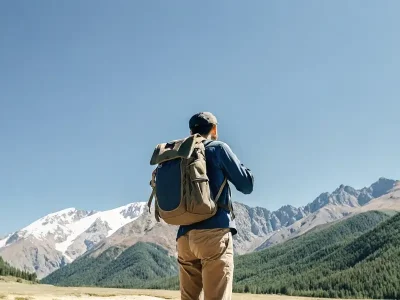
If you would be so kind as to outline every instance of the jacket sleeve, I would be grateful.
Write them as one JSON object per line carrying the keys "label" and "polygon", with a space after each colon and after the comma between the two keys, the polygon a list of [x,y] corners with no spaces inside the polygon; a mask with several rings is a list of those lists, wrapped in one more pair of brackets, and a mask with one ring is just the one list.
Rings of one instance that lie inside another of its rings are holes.
{"label": "jacket sleeve", "polygon": [[233,184],[238,191],[244,194],[250,194],[253,190],[254,182],[254,178],[250,170],[243,165],[227,144],[223,143],[222,142],[219,153],[219,158],[220,166],[228,180]]}

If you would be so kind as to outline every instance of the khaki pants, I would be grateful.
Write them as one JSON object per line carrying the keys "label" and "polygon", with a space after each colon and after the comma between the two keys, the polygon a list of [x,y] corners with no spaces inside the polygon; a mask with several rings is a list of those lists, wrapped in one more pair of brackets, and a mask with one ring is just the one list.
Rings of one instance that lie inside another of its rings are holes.
{"label": "khaki pants", "polygon": [[204,300],[232,300],[232,286],[234,266],[233,257],[233,246],[232,235],[229,229],[207,229],[205,230],[191,230],[185,235],[180,237],[177,242],[178,259],[180,270],[180,288],[182,300],[194,300],[203,299],[201,293],[204,292]]}

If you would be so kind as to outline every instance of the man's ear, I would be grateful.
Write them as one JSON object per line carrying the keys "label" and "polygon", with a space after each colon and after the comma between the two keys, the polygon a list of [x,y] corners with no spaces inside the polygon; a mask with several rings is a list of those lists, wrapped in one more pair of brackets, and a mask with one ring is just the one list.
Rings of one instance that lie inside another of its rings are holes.
{"label": "man's ear", "polygon": [[211,130],[211,134],[214,135],[215,135],[216,131],[216,125],[213,125]]}
{"label": "man's ear", "polygon": [[210,132],[213,137],[217,137],[217,125],[214,124],[211,130],[211,132]]}

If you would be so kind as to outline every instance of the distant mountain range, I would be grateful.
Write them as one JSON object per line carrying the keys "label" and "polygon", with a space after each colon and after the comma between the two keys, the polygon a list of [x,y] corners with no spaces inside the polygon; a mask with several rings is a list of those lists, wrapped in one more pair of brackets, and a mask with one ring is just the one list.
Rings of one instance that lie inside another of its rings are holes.
{"label": "distant mountain range", "polygon": [[[85,211],[72,208],[47,215],[24,228],[9,235],[0,241],[0,255],[12,265],[30,272],[36,272],[38,278],[42,278],[64,266],[72,263],[79,257],[90,257],[95,259],[105,253],[114,253],[116,258],[127,249],[137,244],[145,244],[149,243],[157,245],[166,251],[171,256],[175,255],[175,240],[177,227],[168,225],[163,222],[157,223],[152,215],[147,211],[145,202],[137,202],[105,212]],[[305,206],[297,208],[290,205],[286,205],[273,212],[261,207],[252,207],[236,202],[234,204],[238,234],[234,239],[235,254],[243,254],[264,249],[301,235],[320,225],[332,222],[364,211],[379,209],[400,210],[400,200],[393,195],[400,181],[383,178],[379,180],[368,187],[358,190],[351,187],[342,185],[331,193],[323,193],[314,200]]]}

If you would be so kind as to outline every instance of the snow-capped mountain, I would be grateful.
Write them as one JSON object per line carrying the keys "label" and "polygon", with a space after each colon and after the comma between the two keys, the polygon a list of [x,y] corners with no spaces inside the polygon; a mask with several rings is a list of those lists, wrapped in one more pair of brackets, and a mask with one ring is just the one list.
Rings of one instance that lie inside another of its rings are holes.
{"label": "snow-capped mountain", "polygon": [[[103,239],[110,236],[120,228],[138,218],[144,211],[146,206],[145,202],[133,203],[107,211],[91,211],[79,210],[75,208],[70,208],[49,214],[43,217],[22,229],[8,236],[0,241],[0,254],[5,260],[17,262],[17,266],[25,270],[36,271],[39,275],[46,275],[52,270],[72,261],[91,248]],[[50,267],[45,267],[38,262],[42,260],[48,263]],[[37,249],[43,249],[42,252]],[[21,251],[26,253],[22,255]],[[15,256],[19,256],[17,260]]]}

